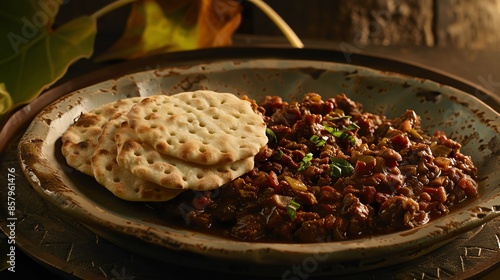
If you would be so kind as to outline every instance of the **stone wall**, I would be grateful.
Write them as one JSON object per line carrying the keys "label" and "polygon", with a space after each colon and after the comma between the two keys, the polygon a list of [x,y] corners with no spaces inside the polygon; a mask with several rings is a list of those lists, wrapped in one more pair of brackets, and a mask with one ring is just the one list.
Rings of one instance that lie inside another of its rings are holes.
{"label": "stone wall", "polygon": [[[489,49],[500,50],[500,0],[308,0],[267,0],[266,2],[287,22],[300,38],[339,41],[359,46],[365,46],[369,44],[381,45],[424,46],[440,46],[476,49]],[[239,32],[266,35],[280,35],[281,33],[273,24],[266,15],[249,3],[243,2],[247,10],[242,27]]]}
{"label": "stone wall", "polygon": [[500,0],[434,0],[439,2],[436,11],[438,20],[436,28],[436,35],[438,40],[438,44],[444,46],[451,46],[459,48],[486,49],[491,49],[500,50]]}

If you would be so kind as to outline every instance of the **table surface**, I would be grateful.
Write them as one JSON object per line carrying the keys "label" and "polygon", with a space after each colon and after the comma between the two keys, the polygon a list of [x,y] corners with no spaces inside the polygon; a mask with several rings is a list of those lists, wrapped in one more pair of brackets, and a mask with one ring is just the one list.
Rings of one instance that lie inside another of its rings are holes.
{"label": "table surface", "polygon": [[[445,48],[415,47],[397,47],[371,46],[359,47],[351,46],[346,52],[346,60],[351,53],[358,53],[381,56],[433,68],[459,78],[465,79],[478,86],[486,89],[493,93],[495,99],[500,101],[500,52],[492,51],[468,50],[460,50]],[[19,251],[17,257],[17,266],[16,278],[35,274],[39,276],[45,275],[55,279],[68,276],[41,265]],[[235,37],[234,42],[235,46],[282,47],[290,47],[284,38],[247,36],[240,35]],[[56,85],[60,84],[86,73],[110,64],[95,64],[90,60],[81,60],[72,65],[67,73]],[[344,50],[346,45],[341,42],[305,41],[305,48]],[[477,276],[482,279],[500,279],[500,262],[496,270],[491,267],[482,274]],[[0,273],[0,278],[14,279],[12,273],[5,270]],[[498,238],[500,223],[496,218],[493,228]],[[0,240],[0,244],[6,240],[4,235]]]}

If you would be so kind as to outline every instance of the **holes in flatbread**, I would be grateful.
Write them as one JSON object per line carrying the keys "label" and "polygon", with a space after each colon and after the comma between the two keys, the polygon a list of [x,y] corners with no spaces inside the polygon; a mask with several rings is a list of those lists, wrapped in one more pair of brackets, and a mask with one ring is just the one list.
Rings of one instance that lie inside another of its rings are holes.
{"label": "holes in flatbread", "polygon": [[119,183],[121,181],[119,177],[113,177],[113,182],[115,183]]}
{"label": "holes in flatbread", "polygon": [[248,148],[248,146],[244,144],[239,146],[240,149],[244,149]]}
{"label": "holes in flatbread", "polygon": [[113,165],[111,164],[109,164],[105,166],[105,168],[108,172],[112,171],[113,167]]}
{"label": "holes in flatbread", "polygon": [[182,138],[181,138],[178,140],[180,144],[182,144],[186,143],[186,139]]}
{"label": "holes in flatbread", "polygon": [[200,172],[196,174],[196,178],[198,179],[202,179],[204,177],[203,173]]}
{"label": "holes in flatbread", "polygon": [[159,127],[155,124],[151,124],[150,127],[151,129],[155,129]]}
{"label": "holes in flatbread", "polygon": [[215,120],[217,120],[221,117],[217,114],[216,114],[211,117]]}
{"label": "holes in flatbread", "polygon": [[238,166],[236,165],[231,165],[230,168],[232,171],[237,171],[238,170]]}
{"label": "holes in flatbread", "polygon": [[223,167],[218,167],[217,170],[217,172],[222,173],[226,171]]}
{"label": "holes in flatbread", "polygon": [[207,150],[205,146],[200,146],[199,148],[199,152],[202,153],[206,152]]}
{"label": "holes in flatbread", "polygon": [[134,191],[135,193],[139,193],[140,191],[140,189],[139,188],[135,188]]}
{"label": "holes in flatbread", "polygon": [[206,123],[202,121],[200,121],[199,124],[200,127],[205,127],[206,125]]}
{"label": "holes in flatbread", "polygon": [[143,154],[139,151],[134,151],[134,156],[138,157],[142,155]]}
{"label": "holes in flatbread", "polygon": [[165,169],[163,172],[164,174],[169,175],[172,173],[170,169]]}
{"label": "holes in flatbread", "polygon": [[154,160],[150,158],[148,158],[147,161],[147,163],[151,165],[152,164],[154,164]]}

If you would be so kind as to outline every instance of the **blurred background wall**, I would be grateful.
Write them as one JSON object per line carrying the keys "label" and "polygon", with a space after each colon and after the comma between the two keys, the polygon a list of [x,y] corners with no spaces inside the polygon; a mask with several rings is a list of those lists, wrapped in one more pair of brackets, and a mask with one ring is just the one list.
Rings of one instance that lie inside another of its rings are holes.
{"label": "blurred background wall", "polygon": [[[487,50],[500,50],[500,0],[265,0],[291,27],[302,40],[326,40],[348,44],[352,47],[361,48],[371,45],[377,45],[446,47],[462,49]],[[243,18],[237,33],[244,34],[270,36],[282,36],[282,34],[266,15],[252,4],[244,0],[212,0],[216,1],[237,1],[243,5]],[[96,50],[105,48],[121,34],[130,6],[126,6],[105,16],[99,20],[99,30]],[[79,15],[91,13],[114,0],[90,1],[79,1],[65,0],[55,22],[65,22]]]}
{"label": "blurred background wall", "polygon": [[[373,45],[424,46],[434,46],[451,47],[463,49],[479,49],[500,50],[500,0],[306,0],[265,0],[269,5],[278,12],[297,34],[302,39],[317,39],[344,42],[358,48]],[[281,33],[264,14],[248,2],[241,1],[245,8],[243,21],[237,33],[267,35],[280,35]]]}

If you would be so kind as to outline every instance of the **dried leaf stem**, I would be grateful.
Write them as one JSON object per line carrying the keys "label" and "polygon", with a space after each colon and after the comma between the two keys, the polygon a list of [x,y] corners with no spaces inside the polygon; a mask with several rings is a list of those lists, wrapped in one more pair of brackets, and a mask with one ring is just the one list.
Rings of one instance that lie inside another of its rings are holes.
{"label": "dried leaf stem", "polygon": [[282,32],[288,40],[293,47],[299,48],[303,48],[304,46],[302,42],[295,33],[290,27],[268,4],[261,0],[247,0],[256,6],[264,12],[276,25]]}
{"label": "dried leaf stem", "polygon": [[95,20],[96,20],[100,17],[112,11],[128,4],[137,0],[117,0],[105,6],[92,14],[91,17]]}

